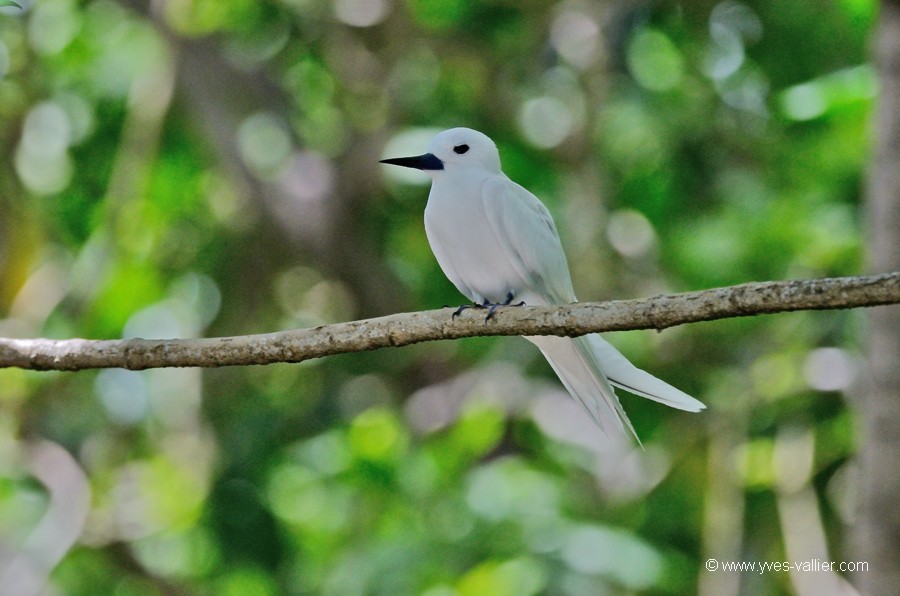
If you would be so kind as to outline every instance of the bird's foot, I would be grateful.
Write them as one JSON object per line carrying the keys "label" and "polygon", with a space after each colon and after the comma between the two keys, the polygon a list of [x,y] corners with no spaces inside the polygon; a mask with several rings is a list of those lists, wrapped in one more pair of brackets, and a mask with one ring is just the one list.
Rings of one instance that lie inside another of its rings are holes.
{"label": "bird's foot", "polygon": [[502,306],[524,306],[526,302],[522,301],[516,304],[512,304],[514,297],[513,293],[509,292],[504,302],[492,303],[486,299],[481,303],[466,304],[458,307],[452,314],[452,319],[454,319],[461,314],[464,310],[471,309],[487,309],[487,314],[484,322],[487,323],[494,315],[497,309]]}
{"label": "bird's foot", "polygon": [[503,303],[485,304],[488,308],[488,312],[484,322],[486,323],[493,317],[495,312],[498,307],[503,306],[522,306],[526,304],[523,300],[516,304],[512,304],[514,297],[513,292],[508,292],[506,299]]}
{"label": "bird's foot", "polygon": [[451,319],[455,319],[457,317],[465,310],[474,308],[475,309],[482,309],[487,308],[491,306],[489,302],[486,300],[481,304],[475,303],[469,304],[465,304],[458,307],[452,314]]}

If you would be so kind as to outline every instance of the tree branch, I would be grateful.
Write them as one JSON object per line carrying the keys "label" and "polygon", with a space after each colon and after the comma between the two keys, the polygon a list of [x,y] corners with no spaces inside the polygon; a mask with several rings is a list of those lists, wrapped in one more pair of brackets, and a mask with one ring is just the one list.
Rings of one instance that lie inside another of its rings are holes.
{"label": "tree branch", "polygon": [[216,338],[153,340],[142,339],[102,340],[0,339],[0,368],[13,367],[38,370],[73,370],[116,367],[134,370],[165,367],[213,367],[296,362],[337,354],[403,346],[426,341],[481,336],[516,335],[544,335],[577,336],[595,332],[666,328],[687,323],[789,311],[839,309],[900,303],[900,272],[866,276],[754,283],[695,292],[633,300],[551,306],[501,307],[487,323],[482,309],[467,310],[454,320],[450,309],[398,314],[372,319],[264,334]]}

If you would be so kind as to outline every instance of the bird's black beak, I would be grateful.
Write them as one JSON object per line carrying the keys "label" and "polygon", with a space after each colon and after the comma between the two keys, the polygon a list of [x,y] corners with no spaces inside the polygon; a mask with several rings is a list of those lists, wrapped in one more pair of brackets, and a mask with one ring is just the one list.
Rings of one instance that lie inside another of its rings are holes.
{"label": "bird's black beak", "polygon": [[413,157],[390,158],[379,161],[382,163],[423,170],[443,170],[444,166],[443,162],[433,154],[427,153],[422,155]]}

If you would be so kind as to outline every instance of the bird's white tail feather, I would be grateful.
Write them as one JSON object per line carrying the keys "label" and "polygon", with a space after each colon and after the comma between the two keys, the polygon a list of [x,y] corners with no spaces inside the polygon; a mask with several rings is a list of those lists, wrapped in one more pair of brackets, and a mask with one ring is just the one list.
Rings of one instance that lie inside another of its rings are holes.
{"label": "bird's white tail feather", "polygon": [[582,406],[603,431],[612,436],[620,432],[629,432],[640,442],[615,393],[613,384],[635,394],[675,408],[695,412],[706,408],[701,402],[633,365],[611,345],[596,334],[573,339],[553,336],[535,336],[526,338],[538,346],[568,391]]}
{"label": "bird's white tail feather", "polygon": [[591,352],[602,365],[602,370],[612,384],[635,394],[677,409],[696,412],[706,408],[704,404],[687,394],[635,366],[629,361],[615,348],[596,334],[578,338],[588,344]]}
{"label": "bird's white tail feather", "polygon": [[637,439],[636,434],[621,405],[613,389],[588,346],[578,339],[552,336],[527,337],[527,339],[539,347],[567,390],[588,413],[598,426],[609,436],[616,436],[620,433],[629,432]]}

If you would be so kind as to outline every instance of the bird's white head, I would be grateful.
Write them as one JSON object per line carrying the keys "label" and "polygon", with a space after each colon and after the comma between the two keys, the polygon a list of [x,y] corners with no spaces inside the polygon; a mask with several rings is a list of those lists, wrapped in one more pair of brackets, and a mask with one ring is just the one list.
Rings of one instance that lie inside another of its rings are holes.
{"label": "bird's white head", "polygon": [[428,147],[428,153],[419,156],[385,159],[380,162],[383,163],[418,169],[434,176],[446,170],[459,170],[475,168],[493,173],[500,173],[500,163],[499,154],[495,144],[490,138],[482,133],[472,129],[459,127],[442,131],[433,138]]}

